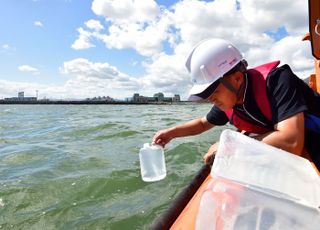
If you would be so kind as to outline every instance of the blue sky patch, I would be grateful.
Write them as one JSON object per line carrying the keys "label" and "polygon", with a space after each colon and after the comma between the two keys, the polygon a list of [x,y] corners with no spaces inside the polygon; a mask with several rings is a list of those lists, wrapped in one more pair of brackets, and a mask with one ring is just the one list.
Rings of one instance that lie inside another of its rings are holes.
{"label": "blue sky patch", "polygon": [[280,27],[275,30],[273,30],[265,31],[266,34],[276,41],[278,41],[289,35],[287,31],[286,30],[285,26],[282,26]]}

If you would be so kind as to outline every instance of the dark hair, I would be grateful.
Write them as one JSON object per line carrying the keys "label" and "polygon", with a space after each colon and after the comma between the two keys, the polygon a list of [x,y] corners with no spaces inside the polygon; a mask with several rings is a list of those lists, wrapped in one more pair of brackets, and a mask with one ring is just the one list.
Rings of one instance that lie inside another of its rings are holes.
{"label": "dark hair", "polygon": [[247,67],[248,65],[246,60],[244,59],[243,59],[230,70],[223,75],[222,77],[225,77],[234,73],[238,71],[242,73],[245,73],[247,69]]}
{"label": "dark hair", "polygon": [[227,72],[219,79],[214,82],[202,92],[194,95],[203,98],[201,99],[206,99],[213,93],[220,83],[220,79],[224,77],[228,76],[238,71],[242,73],[245,73],[248,65],[246,60],[244,59],[243,59],[230,70]]}

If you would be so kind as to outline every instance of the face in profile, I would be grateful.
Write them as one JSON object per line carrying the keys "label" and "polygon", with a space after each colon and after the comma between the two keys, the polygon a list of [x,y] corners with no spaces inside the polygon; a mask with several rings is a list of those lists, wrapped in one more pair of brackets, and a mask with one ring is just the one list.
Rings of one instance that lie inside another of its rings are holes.
{"label": "face in profile", "polygon": [[[236,92],[234,92],[229,89],[222,83],[221,82],[218,86],[207,99],[210,102],[219,108],[220,110],[225,111],[234,107],[239,102],[237,98]],[[230,75],[226,77],[226,79],[234,88],[237,92],[240,88],[243,81],[243,76],[240,72],[236,72],[236,73]]]}

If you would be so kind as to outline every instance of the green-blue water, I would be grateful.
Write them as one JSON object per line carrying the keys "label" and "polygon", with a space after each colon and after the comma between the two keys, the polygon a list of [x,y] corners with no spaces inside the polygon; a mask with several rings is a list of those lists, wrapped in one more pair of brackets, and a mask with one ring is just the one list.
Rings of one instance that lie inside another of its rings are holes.
{"label": "green-blue water", "polygon": [[144,142],[151,142],[153,136],[157,130],[175,125],[206,114],[210,108],[210,104],[190,104],[186,105],[0,105],[0,229],[147,229],[157,216],[167,209],[172,199],[187,185],[203,164],[202,158],[211,144],[217,140],[222,128],[213,130],[195,137],[175,139],[165,148],[167,176],[164,180],[152,184],[141,181],[138,153]]}

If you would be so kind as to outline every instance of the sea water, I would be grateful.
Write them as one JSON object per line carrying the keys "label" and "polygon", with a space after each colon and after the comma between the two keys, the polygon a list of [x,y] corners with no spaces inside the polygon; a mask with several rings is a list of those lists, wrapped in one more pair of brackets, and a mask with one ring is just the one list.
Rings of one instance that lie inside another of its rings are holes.
{"label": "sea water", "polygon": [[178,193],[187,185],[203,164],[202,156],[214,141],[218,140],[222,127],[194,137],[180,138],[173,141],[165,147],[167,174],[166,178],[155,183],[146,183],[141,180],[139,160],[139,150],[144,143],[151,142],[156,131],[179,124],[206,114],[212,106],[208,104],[178,105],[0,105],[0,229],[139,229],[147,229],[157,216],[165,211]]}

